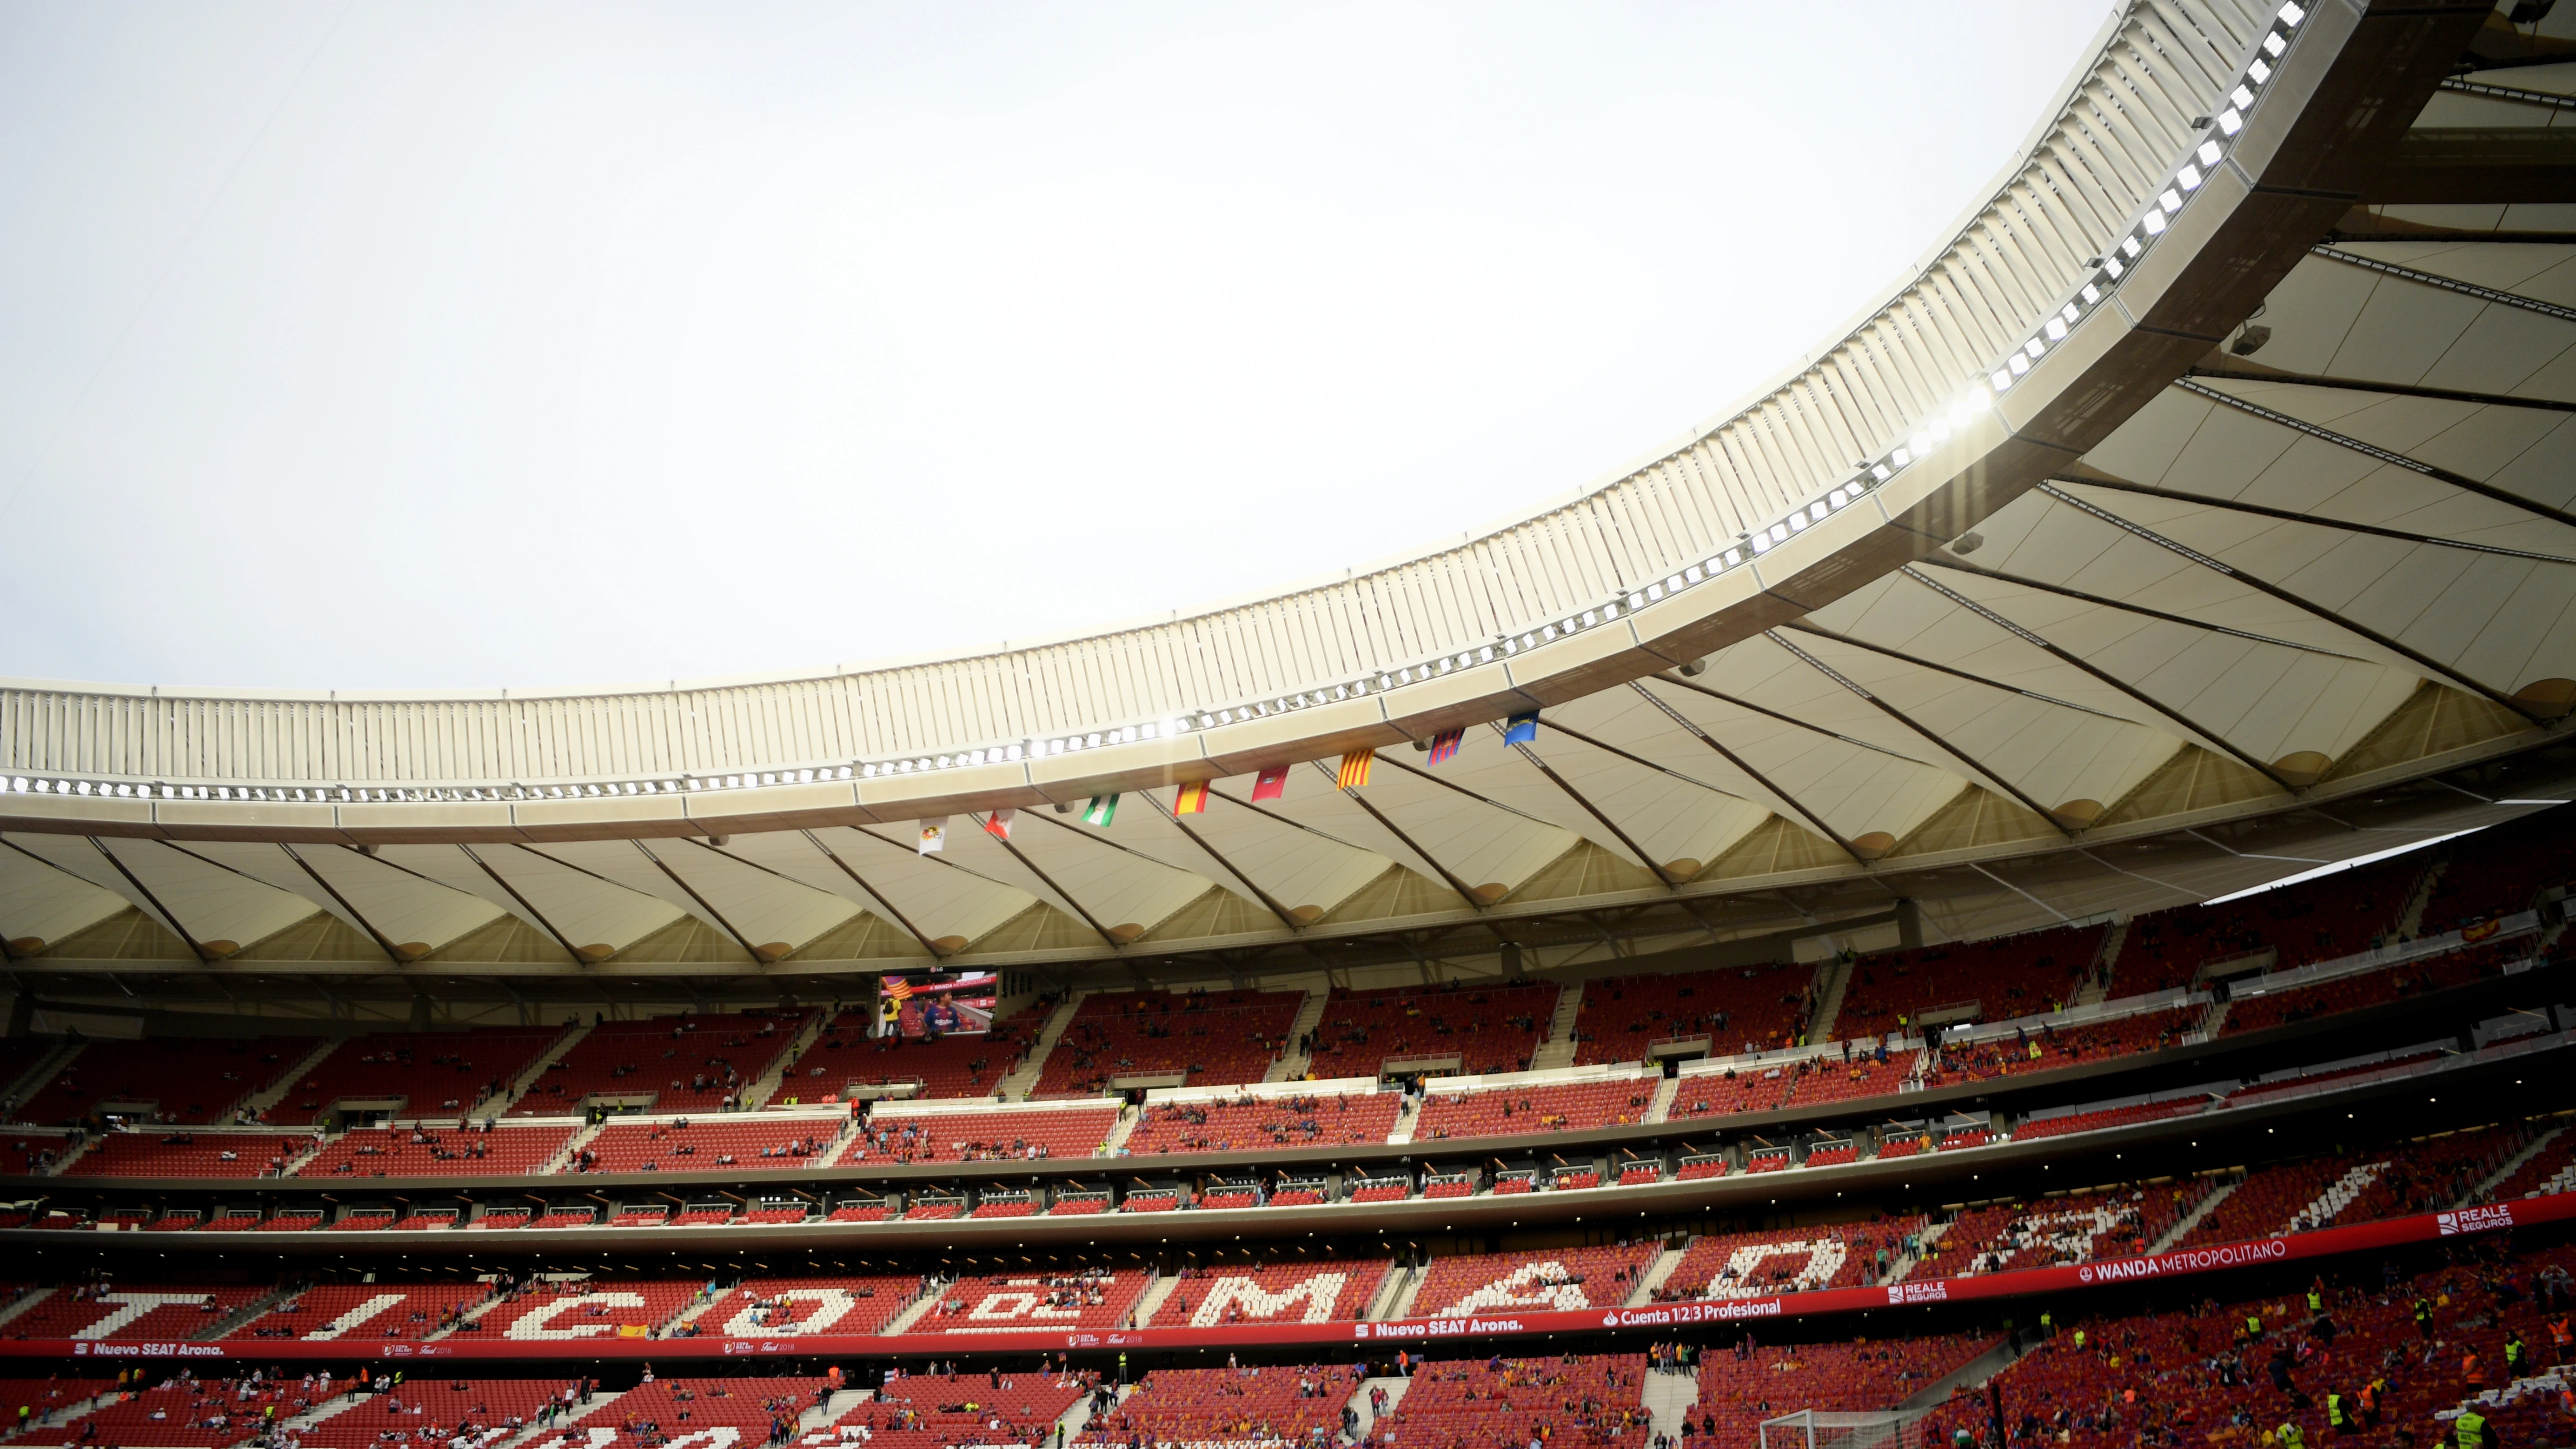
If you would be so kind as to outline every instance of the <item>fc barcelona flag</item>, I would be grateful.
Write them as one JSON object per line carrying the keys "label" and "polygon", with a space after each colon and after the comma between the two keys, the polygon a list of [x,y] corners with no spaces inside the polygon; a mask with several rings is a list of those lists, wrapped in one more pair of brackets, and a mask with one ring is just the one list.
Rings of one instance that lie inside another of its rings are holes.
{"label": "fc barcelona flag", "polygon": [[1209,788],[1207,782],[1193,782],[1180,786],[1174,809],[1174,815],[1200,814],[1206,811]]}
{"label": "fc barcelona flag", "polygon": [[1436,766],[1455,757],[1463,740],[1464,729],[1442,731],[1434,736],[1429,749],[1429,763]]}
{"label": "fc barcelona flag", "polygon": [[1374,759],[1374,749],[1364,748],[1348,752],[1342,759],[1337,776],[1337,789],[1346,791],[1367,786]]}

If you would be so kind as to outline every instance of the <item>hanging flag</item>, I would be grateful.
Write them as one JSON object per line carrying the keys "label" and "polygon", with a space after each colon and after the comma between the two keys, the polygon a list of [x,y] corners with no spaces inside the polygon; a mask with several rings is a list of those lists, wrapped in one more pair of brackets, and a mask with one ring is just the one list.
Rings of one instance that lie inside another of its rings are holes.
{"label": "hanging flag", "polygon": [[1365,748],[1349,752],[1342,759],[1337,776],[1337,789],[1346,791],[1367,786],[1374,757],[1373,749]]}
{"label": "hanging flag", "polygon": [[1091,797],[1082,817],[1084,823],[1098,827],[1106,828],[1112,824],[1120,796],[1116,794]]}
{"label": "hanging flag", "polygon": [[1533,710],[1508,716],[1504,741],[1507,745],[1534,743],[1537,737],[1540,711]]}
{"label": "hanging flag", "polygon": [[1017,813],[1015,808],[1002,808],[991,812],[984,824],[984,831],[999,840],[1008,841],[1011,837],[1012,828]]}
{"label": "hanging flag", "polygon": [[1452,729],[1435,734],[1429,752],[1429,763],[1436,766],[1454,758],[1460,747],[1464,733],[1464,729]]}
{"label": "hanging flag", "polygon": [[884,999],[898,1003],[906,1001],[915,993],[911,984],[901,977],[881,977],[881,994]]}
{"label": "hanging flag", "polygon": [[924,855],[944,852],[948,816],[920,821],[917,854]]}
{"label": "hanging flag", "polygon": [[1251,799],[1255,802],[1282,799],[1290,766],[1279,765],[1262,769],[1258,775]]}
{"label": "hanging flag", "polygon": [[1203,814],[1206,810],[1209,788],[1205,781],[1183,784],[1179,789],[1174,810],[1174,815]]}

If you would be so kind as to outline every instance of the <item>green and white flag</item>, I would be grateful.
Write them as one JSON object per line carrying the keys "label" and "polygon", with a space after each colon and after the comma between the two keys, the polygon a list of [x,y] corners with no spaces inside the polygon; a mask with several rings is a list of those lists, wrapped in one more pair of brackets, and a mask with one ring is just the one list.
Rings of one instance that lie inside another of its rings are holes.
{"label": "green and white flag", "polygon": [[1116,794],[1092,797],[1082,817],[1085,824],[1106,828],[1112,824],[1120,797]]}

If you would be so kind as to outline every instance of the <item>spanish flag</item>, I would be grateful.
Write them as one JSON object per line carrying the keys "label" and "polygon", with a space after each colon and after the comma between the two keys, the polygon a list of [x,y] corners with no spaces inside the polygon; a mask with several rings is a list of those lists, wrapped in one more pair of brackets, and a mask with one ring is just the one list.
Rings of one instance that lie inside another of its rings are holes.
{"label": "spanish flag", "polygon": [[1254,803],[1283,798],[1285,784],[1290,767],[1286,765],[1277,765],[1262,769],[1258,774],[1252,797]]}
{"label": "spanish flag", "polygon": [[1345,791],[1368,786],[1374,755],[1374,749],[1362,748],[1348,753],[1342,758],[1337,778],[1337,789]]}
{"label": "spanish flag", "polygon": [[1195,782],[1182,785],[1179,790],[1174,809],[1174,815],[1200,814],[1206,811],[1209,787],[1206,782]]}

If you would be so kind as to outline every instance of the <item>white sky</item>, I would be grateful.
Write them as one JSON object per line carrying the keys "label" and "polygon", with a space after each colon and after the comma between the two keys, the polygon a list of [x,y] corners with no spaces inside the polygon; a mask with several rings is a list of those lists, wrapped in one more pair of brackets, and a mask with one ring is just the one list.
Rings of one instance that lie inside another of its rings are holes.
{"label": "white sky", "polygon": [[198,685],[379,688],[581,684],[825,666],[1107,622],[1362,563],[1589,483],[1706,420],[1814,346],[1936,240],[2031,128],[2106,13],[2094,0],[1979,0],[1978,5],[1478,4],[1444,5],[19,4],[0,8],[0,675]]}

